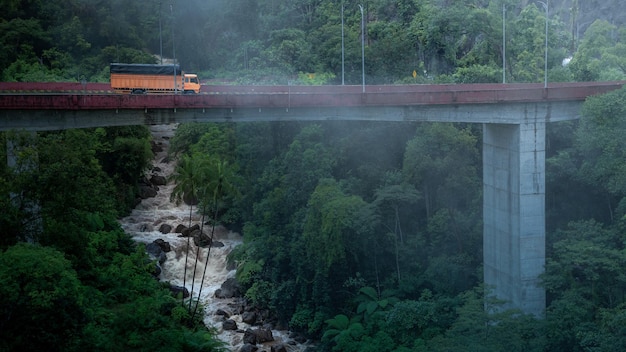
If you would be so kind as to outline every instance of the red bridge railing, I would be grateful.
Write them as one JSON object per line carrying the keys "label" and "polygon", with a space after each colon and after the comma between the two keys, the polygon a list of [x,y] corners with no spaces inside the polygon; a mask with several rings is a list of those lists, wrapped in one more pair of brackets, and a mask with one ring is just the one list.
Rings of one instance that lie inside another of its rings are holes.
{"label": "red bridge railing", "polygon": [[553,101],[581,101],[590,96],[622,88],[626,81],[596,82],[552,83],[546,88],[541,84],[460,84],[438,85],[377,85],[367,86],[364,94],[361,86],[253,86],[207,85],[202,87],[201,94],[193,95],[172,94],[168,95],[125,95],[113,93],[108,83],[34,83],[0,82],[0,109],[25,110],[79,110],[187,108],[267,108],[383,106],[482,104]]}

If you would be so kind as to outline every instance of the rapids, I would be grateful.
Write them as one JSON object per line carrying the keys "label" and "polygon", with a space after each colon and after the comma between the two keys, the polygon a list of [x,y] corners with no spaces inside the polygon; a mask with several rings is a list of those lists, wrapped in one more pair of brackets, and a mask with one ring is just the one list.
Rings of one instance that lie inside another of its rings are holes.
{"label": "rapids", "polygon": [[[170,244],[171,250],[166,253],[167,258],[161,266],[160,280],[180,287],[184,286],[191,292],[194,299],[200,295],[200,302],[204,306],[203,319],[206,326],[214,328],[217,332],[217,337],[224,342],[230,351],[238,352],[243,344],[243,331],[252,326],[243,322],[241,316],[234,313],[231,305],[235,299],[217,299],[214,294],[224,281],[235,276],[236,271],[228,266],[227,257],[236,246],[242,243],[241,236],[221,226],[215,227],[214,240],[221,242],[224,246],[211,248],[203,286],[200,290],[200,282],[203,275],[204,265],[209,248],[197,248],[192,238],[189,242],[187,237],[181,237],[173,230],[180,224],[187,226],[201,223],[201,217],[196,213],[196,209],[183,203],[177,205],[169,199],[175,185],[169,182],[165,185],[160,186],[156,196],[142,200],[128,216],[120,220],[122,228],[138,242],[148,244],[160,238]],[[176,125],[159,125],[150,127],[154,142],[163,150],[156,151],[152,169],[147,177],[154,175],[169,177],[174,171],[175,163],[168,161],[167,155],[170,139],[174,134]],[[298,344],[288,338],[288,332],[272,330],[274,342],[257,345],[259,351],[270,351],[272,345],[282,344],[291,352],[304,351],[307,346]],[[219,309],[232,313],[230,319],[237,321],[238,331],[226,330],[222,328],[223,316],[213,314]],[[172,231],[164,234],[159,229],[162,224],[171,225]],[[189,243],[186,277],[185,281],[185,252]],[[210,234],[211,230],[210,226],[204,226],[204,233]],[[197,265],[194,265],[197,253],[199,253]],[[192,277],[194,283],[192,292]]]}

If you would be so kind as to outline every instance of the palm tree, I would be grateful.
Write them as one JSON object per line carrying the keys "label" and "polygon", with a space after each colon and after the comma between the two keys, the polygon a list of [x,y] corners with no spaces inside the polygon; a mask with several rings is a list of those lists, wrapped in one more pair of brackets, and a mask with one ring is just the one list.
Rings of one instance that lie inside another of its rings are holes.
{"label": "palm tree", "polygon": [[[178,162],[173,175],[172,174],[172,179],[176,184],[170,197],[170,201],[175,201],[178,206],[183,202],[190,204],[189,219],[189,227],[191,227],[193,205],[197,204],[199,177],[199,171],[192,157],[184,155]],[[188,255],[190,244],[190,236],[187,236],[187,246],[185,254],[185,262],[183,282],[183,287],[186,287],[186,276],[188,260]],[[184,293],[183,295],[183,306],[184,304]]]}
{"label": "palm tree", "polygon": [[[203,288],[203,283],[205,278],[209,260],[210,252],[213,242],[215,229],[218,218],[219,204],[226,195],[236,195],[237,191],[234,186],[234,182],[236,178],[235,173],[235,168],[226,161],[218,158],[212,160],[208,169],[205,170],[209,172],[207,179],[209,181],[204,189],[206,196],[209,196],[209,191],[212,195],[213,217],[211,221],[212,225],[208,251],[206,257],[198,296],[200,296]],[[191,317],[192,321],[199,306],[197,301]],[[208,205],[208,198],[203,204]],[[203,210],[203,225],[205,212]]]}

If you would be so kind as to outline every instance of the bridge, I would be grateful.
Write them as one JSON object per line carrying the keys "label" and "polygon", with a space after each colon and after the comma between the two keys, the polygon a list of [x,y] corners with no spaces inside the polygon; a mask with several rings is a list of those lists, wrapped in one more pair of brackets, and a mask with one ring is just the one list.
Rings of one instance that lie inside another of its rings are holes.
{"label": "bridge", "polygon": [[405,85],[401,86],[366,86],[364,92],[361,86],[204,86],[199,95],[122,95],[111,92],[108,84],[81,83],[8,83],[0,83],[0,130],[46,131],[62,129],[145,124],[149,125],[194,122],[227,122],[302,120],[316,121],[335,120],[407,121],[483,123],[483,218],[484,280],[496,296],[509,302],[509,306],[539,316],[543,316],[546,301],[545,292],[540,286],[539,275],[544,272],[545,258],[545,135],[547,123],[577,119],[583,102],[587,97],[622,88],[626,82],[553,83],[546,87],[542,84]]}

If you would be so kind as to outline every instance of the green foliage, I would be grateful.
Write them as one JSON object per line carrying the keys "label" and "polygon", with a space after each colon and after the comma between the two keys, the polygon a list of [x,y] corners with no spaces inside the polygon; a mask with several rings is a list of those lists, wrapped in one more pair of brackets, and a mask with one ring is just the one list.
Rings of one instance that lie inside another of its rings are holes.
{"label": "green foliage", "polygon": [[350,245],[356,238],[349,235],[355,235],[354,227],[356,223],[355,215],[365,204],[359,197],[343,195],[335,180],[323,179],[311,195],[308,205],[308,209],[303,235],[306,242],[306,254],[318,266],[318,270],[327,270],[334,265],[344,261],[350,250]]}
{"label": "green foliage", "polygon": [[571,61],[569,65],[575,80],[580,81],[587,81],[622,80],[626,77],[624,53],[626,50],[626,46],[623,35],[615,36],[617,28],[605,20],[595,20],[585,33],[582,41]]}
{"label": "green foliage", "polygon": [[[6,208],[7,217],[0,217],[1,224],[9,226],[3,233],[0,257],[0,280],[5,283],[1,289],[0,350],[107,351],[146,349],[165,351],[173,350],[218,351],[221,346],[202,325],[178,305],[167,288],[153,278],[154,264],[148,258],[143,245],[139,246],[119,227],[117,209],[124,209],[123,200],[115,198],[114,182],[123,187],[132,187],[135,180],[131,175],[141,172],[149,153],[145,152],[147,136],[145,128],[119,128],[41,133],[36,140],[32,134],[8,134],[17,157],[11,168],[0,167],[0,177],[11,176],[11,181],[1,186],[9,194],[16,192],[6,203],[19,209]],[[25,220],[39,225],[30,233],[25,231]],[[17,241],[36,242],[28,245]],[[107,174],[104,164],[112,172]]]}
{"label": "green foliage", "polygon": [[253,305],[261,307],[266,307],[270,306],[272,295],[274,289],[274,285],[270,282],[261,280],[252,283],[252,285],[246,290],[245,297],[249,299]]}
{"label": "green foliage", "polygon": [[586,182],[603,187],[609,194],[621,197],[626,196],[626,165],[620,161],[626,157],[626,146],[622,135],[626,129],[626,89],[622,89],[600,96],[591,98],[583,107],[583,117],[580,122],[580,126],[576,133],[578,148],[581,152],[583,159],[580,169],[581,176]]}
{"label": "green foliage", "polygon": [[9,351],[18,350],[41,350],[62,351],[75,344],[86,321],[86,306],[88,301],[83,288],[68,260],[64,258],[62,253],[51,248],[25,244],[18,244],[0,253],[0,279],[3,283],[0,287],[0,295],[2,299],[0,305],[0,349]]}

